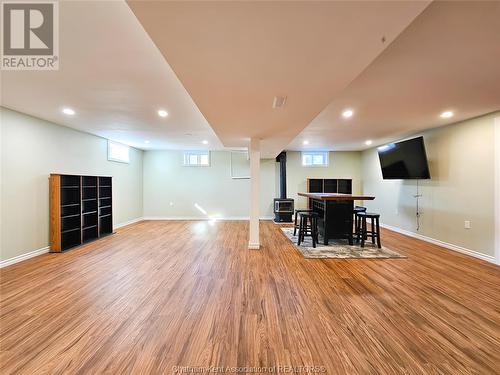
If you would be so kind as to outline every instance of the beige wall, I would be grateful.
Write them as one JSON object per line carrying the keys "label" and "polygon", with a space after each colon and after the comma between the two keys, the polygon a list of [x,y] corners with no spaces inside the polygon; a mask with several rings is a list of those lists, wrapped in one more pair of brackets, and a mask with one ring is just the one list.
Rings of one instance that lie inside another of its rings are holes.
{"label": "beige wall", "polygon": [[[424,138],[430,166],[431,180],[419,180],[421,197],[420,202],[421,213],[419,234],[481,253],[490,256],[494,254],[494,119],[499,113],[420,133]],[[381,214],[381,222],[416,234],[416,201],[413,197],[416,193],[416,181],[383,180],[376,148],[363,152],[362,159],[363,193],[377,196],[373,202],[364,202],[368,208]],[[471,221],[471,229],[464,229],[465,220]]]}
{"label": "beige wall", "polygon": [[[144,156],[144,217],[159,218],[205,218],[209,217],[232,218],[249,218],[250,183],[248,179],[232,179],[230,173],[230,151],[212,151],[210,167],[189,167],[183,166],[183,151],[147,151]],[[262,159],[261,164],[261,194],[260,217],[269,218],[273,216],[272,201],[276,194],[275,173],[275,159]],[[195,207],[195,203],[204,209],[208,214],[202,213]]]}
{"label": "beige wall", "polygon": [[329,167],[303,167],[301,161],[301,152],[287,152],[287,191],[288,197],[295,199],[296,208],[303,208],[307,207],[307,199],[296,194],[299,192],[307,192],[307,178],[344,178],[353,180],[353,194],[360,194],[362,191],[361,164],[361,152],[329,152]]}
{"label": "beige wall", "polygon": [[495,151],[495,212],[495,232],[496,236],[495,245],[496,253],[495,260],[496,264],[500,265],[500,113],[498,113],[498,117],[495,118],[495,131],[494,129],[495,139],[494,145]]}
{"label": "beige wall", "polygon": [[0,107],[1,131],[1,219],[1,260],[9,259],[45,247],[49,245],[49,190],[48,177],[50,173],[65,173],[99,175],[113,175],[114,224],[116,225],[138,218],[142,216],[142,162],[143,152],[131,148],[131,160],[130,164],[107,161],[107,143],[105,139],[80,132]]}
{"label": "beige wall", "polygon": [[[249,179],[231,179],[230,174],[230,153],[226,151],[211,151],[211,167],[183,167],[183,151],[147,151],[144,156],[144,216],[156,218],[204,218],[212,216],[227,218],[249,218]],[[288,196],[296,200],[297,207],[306,207],[306,199],[298,196],[296,192],[306,192],[306,178],[353,178],[353,192],[361,193],[361,152],[330,152],[330,166],[326,168],[314,167],[301,167],[301,152],[287,152],[287,188]],[[261,190],[260,217],[265,218],[273,217],[272,200],[279,195],[279,164],[273,159],[262,159],[260,180]],[[200,212],[194,205],[196,203],[207,211],[207,215]]]}

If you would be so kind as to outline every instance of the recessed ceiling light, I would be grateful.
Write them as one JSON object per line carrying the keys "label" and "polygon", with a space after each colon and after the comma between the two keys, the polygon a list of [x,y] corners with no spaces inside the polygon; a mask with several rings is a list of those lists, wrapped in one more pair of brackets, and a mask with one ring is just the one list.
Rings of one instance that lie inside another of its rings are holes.
{"label": "recessed ceiling light", "polygon": [[144,143],[148,144],[151,142],[149,140],[145,140]]}
{"label": "recessed ceiling light", "polygon": [[203,140],[202,143],[206,145],[209,143],[207,140]]}
{"label": "recessed ceiling light", "polygon": [[440,114],[441,119],[442,118],[450,118],[455,114],[451,111],[445,111]]}
{"label": "recessed ceiling light", "polygon": [[342,116],[345,118],[351,118],[353,116],[354,112],[352,109],[347,109],[342,112]]}
{"label": "recessed ceiling light", "polygon": [[370,145],[373,143],[372,140],[367,140],[366,139],[365,144],[369,146]]}
{"label": "recessed ceiling light", "polygon": [[64,114],[69,115],[71,116],[75,114],[75,111],[73,109],[69,108],[63,108],[62,111]]}
{"label": "recessed ceiling light", "polygon": [[308,145],[309,143],[309,141],[308,140],[304,140],[303,143],[304,145]]}
{"label": "recessed ceiling light", "polygon": [[168,116],[168,112],[164,110],[158,110],[158,115],[161,117],[166,117]]}

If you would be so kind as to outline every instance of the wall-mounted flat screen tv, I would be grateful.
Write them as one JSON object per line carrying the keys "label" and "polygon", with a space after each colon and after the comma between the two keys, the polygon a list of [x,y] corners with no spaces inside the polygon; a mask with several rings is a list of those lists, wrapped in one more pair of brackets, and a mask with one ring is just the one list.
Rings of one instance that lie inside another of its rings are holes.
{"label": "wall-mounted flat screen tv", "polygon": [[378,148],[378,152],[382,173],[384,179],[430,179],[430,176],[425,148],[423,137],[419,137],[412,139],[400,142],[387,144]]}

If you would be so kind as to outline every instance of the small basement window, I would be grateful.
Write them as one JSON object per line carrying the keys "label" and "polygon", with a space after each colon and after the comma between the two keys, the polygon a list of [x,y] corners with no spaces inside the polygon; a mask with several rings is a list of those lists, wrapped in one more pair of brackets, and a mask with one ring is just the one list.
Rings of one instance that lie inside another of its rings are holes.
{"label": "small basement window", "polygon": [[185,152],[184,153],[184,166],[209,166],[210,164],[210,155],[209,151],[187,151]]}
{"label": "small basement window", "polygon": [[325,151],[326,152],[311,152],[307,151],[309,152],[302,152],[302,166],[311,167],[327,167],[329,163],[329,152]]}
{"label": "small basement window", "polygon": [[108,140],[108,160],[117,162],[128,163],[130,162],[129,153],[130,147],[126,145]]}

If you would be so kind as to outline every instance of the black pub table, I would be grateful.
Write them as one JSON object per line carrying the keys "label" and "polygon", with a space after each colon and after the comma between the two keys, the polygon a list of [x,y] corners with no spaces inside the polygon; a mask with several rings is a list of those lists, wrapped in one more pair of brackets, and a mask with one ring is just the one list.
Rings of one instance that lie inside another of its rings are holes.
{"label": "black pub table", "polygon": [[348,239],[350,245],[353,245],[353,212],[355,200],[374,200],[375,196],[368,196],[348,194],[332,193],[298,193],[298,195],[313,199],[311,209],[319,214],[318,223],[318,231],[323,236],[325,245],[328,244],[329,239]]}

